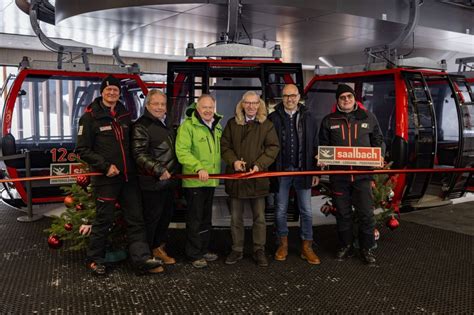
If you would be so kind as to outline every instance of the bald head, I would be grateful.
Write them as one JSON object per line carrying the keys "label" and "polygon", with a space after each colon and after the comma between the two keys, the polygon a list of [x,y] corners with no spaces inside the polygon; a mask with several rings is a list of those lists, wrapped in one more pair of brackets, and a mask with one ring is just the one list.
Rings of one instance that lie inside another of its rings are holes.
{"label": "bald head", "polygon": [[292,84],[288,84],[284,86],[282,93],[282,99],[284,107],[286,110],[291,111],[296,110],[300,99],[300,96],[299,91],[296,85]]}

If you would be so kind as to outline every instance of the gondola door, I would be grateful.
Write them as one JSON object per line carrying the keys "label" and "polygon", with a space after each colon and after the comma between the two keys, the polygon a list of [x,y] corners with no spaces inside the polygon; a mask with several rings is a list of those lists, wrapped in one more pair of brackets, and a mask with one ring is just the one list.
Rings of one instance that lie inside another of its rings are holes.
{"label": "gondola door", "polygon": [[[460,148],[457,160],[456,167],[464,168],[474,166],[474,92],[464,76],[458,75],[450,75],[449,78],[452,83],[456,93],[453,93],[458,101],[459,121],[461,128],[460,132],[461,136],[460,140]],[[474,186],[472,173],[459,173],[454,175],[446,195],[451,198],[461,197],[468,188]]]}
{"label": "gondola door", "polygon": [[[435,160],[437,143],[437,133],[435,112],[433,106],[433,101],[423,74],[420,72],[403,71],[402,75],[405,81],[408,95],[408,111],[409,115],[408,136],[408,168],[421,168],[419,169],[433,168]],[[432,175],[431,173],[416,173],[407,177],[407,186],[404,193],[404,200],[411,204],[418,202],[425,194]]]}

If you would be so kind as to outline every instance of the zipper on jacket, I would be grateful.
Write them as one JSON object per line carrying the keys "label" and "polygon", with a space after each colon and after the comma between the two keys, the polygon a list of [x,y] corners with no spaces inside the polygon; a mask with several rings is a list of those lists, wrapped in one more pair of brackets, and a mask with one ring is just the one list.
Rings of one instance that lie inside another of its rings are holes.
{"label": "zipper on jacket", "polygon": [[[346,122],[348,127],[348,135],[349,147],[352,147],[351,134],[351,125],[346,118]],[[354,176],[355,175],[351,174],[351,182],[354,182]],[[353,170],[353,166],[351,164],[350,169],[351,170]]]}
{"label": "zipper on jacket", "polygon": [[212,150],[209,139],[206,135],[206,141],[207,141],[210,153],[212,154]]}
{"label": "zipper on jacket", "polygon": [[112,125],[113,125],[114,131],[119,137],[117,139],[119,143],[122,155],[122,159],[124,168],[124,171],[125,181],[128,182],[127,165],[125,155],[125,151],[123,145],[123,141],[124,137],[123,134],[123,130],[120,124],[118,123],[116,118],[114,118]]}

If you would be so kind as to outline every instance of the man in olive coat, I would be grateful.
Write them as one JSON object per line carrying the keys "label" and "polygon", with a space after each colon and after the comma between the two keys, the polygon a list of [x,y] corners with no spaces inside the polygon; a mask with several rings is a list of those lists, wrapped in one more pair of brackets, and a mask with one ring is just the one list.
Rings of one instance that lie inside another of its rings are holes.
{"label": "man in olive coat", "polygon": [[[241,100],[236,106],[235,117],[229,120],[224,130],[221,140],[221,147],[222,157],[227,165],[226,173],[244,172],[248,171],[252,173],[264,171],[273,163],[279,151],[279,142],[277,134],[271,121],[267,120],[267,113],[265,104],[255,92],[249,91],[244,94]],[[258,179],[226,180],[225,185],[226,191],[231,197],[230,209],[231,213],[231,230],[233,242],[232,252],[226,259],[226,264],[234,264],[243,258],[244,236],[244,230],[243,215],[245,203],[249,203],[253,213],[253,258],[260,267],[268,266],[268,261],[265,254],[266,233],[265,212],[265,198],[269,193],[270,183],[268,178],[260,178]]]}

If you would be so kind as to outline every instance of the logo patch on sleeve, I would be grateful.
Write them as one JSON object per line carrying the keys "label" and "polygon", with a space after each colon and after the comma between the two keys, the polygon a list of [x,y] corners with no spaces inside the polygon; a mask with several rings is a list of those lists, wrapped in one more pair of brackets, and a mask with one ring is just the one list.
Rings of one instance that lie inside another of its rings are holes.
{"label": "logo patch on sleeve", "polygon": [[369,126],[369,124],[367,123],[362,123],[361,126],[361,128],[367,129]]}
{"label": "logo patch on sleeve", "polygon": [[108,125],[109,126],[104,126],[100,127],[100,131],[105,131],[112,130],[112,126]]}
{"label": "logo patch on sleeve", "polygon": [[83,131],[83,126],[81,126],[83,125],[79,126],[78,135],[82,135]]}
{"label": "logo patch on sleeve", "polygon": [[330,126],[330,129],[339,129],[340,127],[340,125],[334,125]]}

